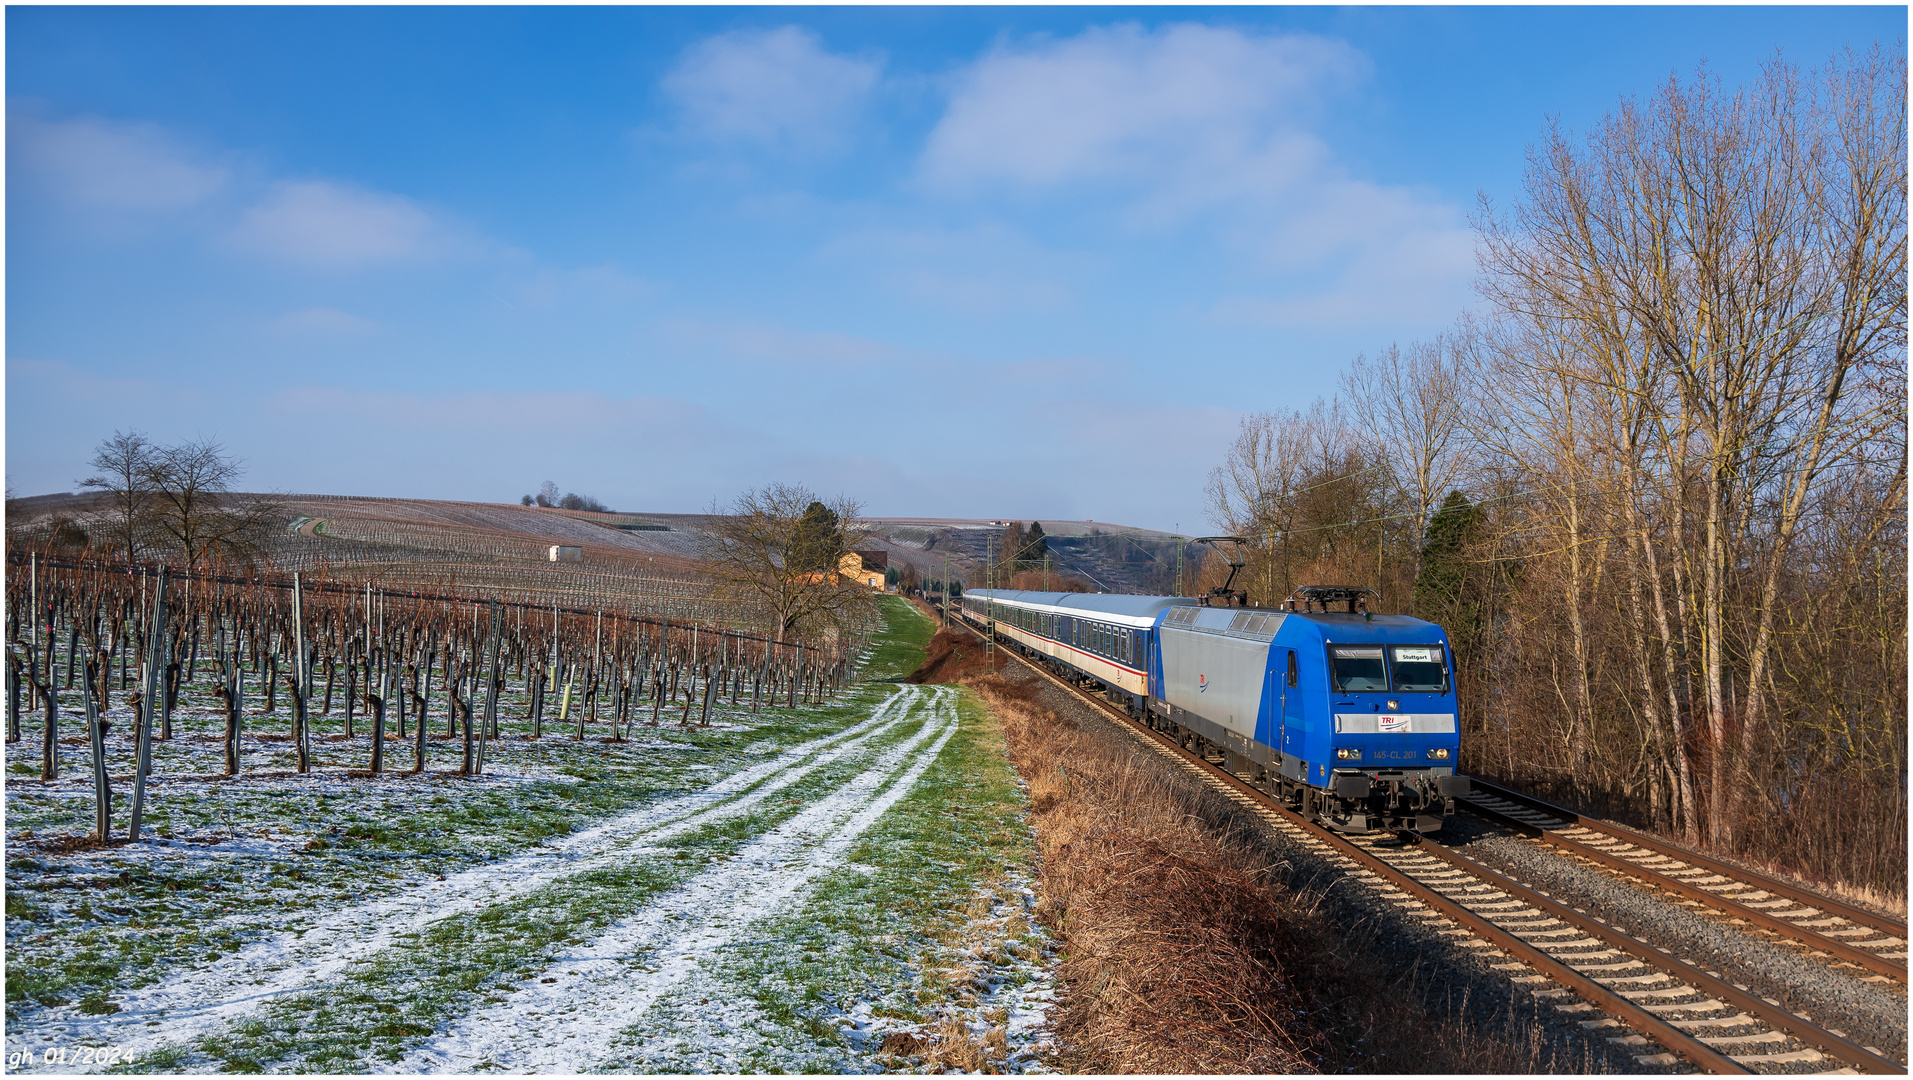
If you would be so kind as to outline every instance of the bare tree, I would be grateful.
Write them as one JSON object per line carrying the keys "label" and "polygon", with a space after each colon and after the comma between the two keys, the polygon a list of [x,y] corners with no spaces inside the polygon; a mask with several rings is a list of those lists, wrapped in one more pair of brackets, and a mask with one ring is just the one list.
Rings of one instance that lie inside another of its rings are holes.
{"label": "bare tree", "polygon": [[1212,471],[1207,491],[1212,518],[1231,533],[1247,539],[1247,564],[1241,580],[1253,596],[1273,602],[1304,583],[1332,583],[1372,586],[1389,598],[1407,599],[1407,579],[1401,574],[1417,531],[1403,528],[1407,515],[1389,512],[1389,467],[1377,440],[1359,437],[1350,427],[1339,402],[1317,402],[1307,411],[1246,416],[1225,462]]}
{"label": "bare tree", "polygon": [[729,507],[713,506],[705,557],[724,594],[763,612],[779,642],[799,633],[850,629],[868,620],[875,595],[866,587],[848,581],[840,571],[840,562],[868,533],[858,525],[860,506],[847,497],[826,504],[803,486],[775,483],[739,494]]}
{"label": "bare tree", "polygon": [[237,498],[231,486],[243,473],[242,462],[228,455],[218,442],[204,438],[161,449],[154,454],[147,475],[156,529],[177,546],[187,565],[196,565],[216,552],[248,558],[275,520],[280,508],[269,500]]}
{"label": "bare tree", "polygon": [[[1669,84],[1644,106],[1628,103],[1598,126],[1583,149],[1553,130],[1531,165],[1527,196],[1506,225],[1489,218],[1483,230],[1484,289],[1504,317],[1528,328],[1507,363],[1537,370],[1583,413],[1580,428],[1530,458],[1582,488],[1625,491],[1618,528],[1636,554],[1628,594],[1644,625],[1650,609],[1664,650],[1674,748],[1683,745],[1681,713],[1693,703],[1705,720],[1707,824],[1715,842],[1732,845],[1743,799],[1764,789],[1755,760],[1768,732],[1783,581],[1799,570],[1793,551],[1815,491],[1835,463],[1852,463],[1865,432],[1877,430],[1878,400],[1849,393],[1849,375],[1891,352],[1904,364],[1906,295],[1904,65],[1875,55],[1837,65],[1818,93],[1791,66],[1775,63],[1750,89],[1729,95],[1712,78]],[[1559,402],[1522,427],[1566,432]],[[1667,618],[1660,564],[1669,571],[1679,626]],[[1594,599],[1597,591],[1571,580],[1570,591]],[[1697,654],[1691,676],[1684,670],[1690,646]]]}
{"label": "bare tree", "polygon": [[1400,349],[1393,345],[1373,358],[1358,356],[1343,377],[1342,392],[1354,423],[1380,445],[1396,488],[1415,509],[1415,560],[1418,567],[1422,535],[1439,502],[1456,486],[1463,467],[1469,429],[1462,421],[1460,402],[1462,375],[1474,349],[1474,329],[1465,321],[1456,331]]}
{"label": "bare tree", "polygon": [[153,475],[162,451],[138,431],[116,433],[100,443],[89,463],[95,474],[79,483],[83,489],[98,491],[106,495],[111,504],[113,546],[128,563],[137,561],[144,534],[150,525],[154,503]]}

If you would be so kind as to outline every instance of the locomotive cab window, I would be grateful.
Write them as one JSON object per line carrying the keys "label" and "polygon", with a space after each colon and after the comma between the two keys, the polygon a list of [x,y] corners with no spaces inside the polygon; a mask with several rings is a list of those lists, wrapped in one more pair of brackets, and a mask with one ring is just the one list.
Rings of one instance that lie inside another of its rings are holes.
{"label": "locomotive cab window", "polygon": [[1381,646],[1331,646],[1330,651],[1332,686],[1336,692],[1385,692],[1388,687]]}
{"label": "locomotive cab window", "polygon": [[1436,645],[1424,646],[1389,646],[1392,679],[1395,692],[1447,692],[1446,670],[1443,647]]}

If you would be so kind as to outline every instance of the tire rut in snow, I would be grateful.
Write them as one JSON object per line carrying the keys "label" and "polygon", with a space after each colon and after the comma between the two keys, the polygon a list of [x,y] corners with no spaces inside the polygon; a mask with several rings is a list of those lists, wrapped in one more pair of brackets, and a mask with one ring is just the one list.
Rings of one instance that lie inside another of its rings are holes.
{"label": "tire rut in snow", "polygon": [[850,845],[914,787],[958,729],[953,688],[910,688],[930,713],[917,733],[883,753],[868,769],[775,829],[746,845],[732,858],[667,893],[574,952],[561,957],[501,1003],[474,1012],[384,1071],[399,1073],[470,1071],[481,1066],[511,1071],[574,1072],[621,1066],[612,1061],[624,1031],[639,1022],[652,1005],[751,925],[799,899],[811,882],[841,863]]}
{"label": "tire rut in snow", "polygon": [[[277,998],[317,988],[357,964],[444,919],[480,910],[630,856],[639,849],[744,813],[772,795],[907,722],[918,696],[901,686],[862,721],[790,749],[699,791],[623,814],[527,852],[323,916],[305,930],[279,932],[221,960],[118,997],[119,1013],[91,1017],[70,1006],[47,1010],[8,1032],[7,1051],[76,1044],[111,1045],[131,1059],[218,1032]],[[164,1017],[158,1029],[146,1026],[156,1017]],[[42,1071],[93,1071],[55,1068]]]}

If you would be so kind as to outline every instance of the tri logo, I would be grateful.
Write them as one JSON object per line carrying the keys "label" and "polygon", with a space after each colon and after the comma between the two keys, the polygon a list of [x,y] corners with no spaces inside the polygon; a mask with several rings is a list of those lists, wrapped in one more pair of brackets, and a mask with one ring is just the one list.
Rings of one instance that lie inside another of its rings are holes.
{"label": "tri logo", "polygon": [[1198,674],[1198,689],[1199,693],[1206,692],[1207,685],[1206,674]]}

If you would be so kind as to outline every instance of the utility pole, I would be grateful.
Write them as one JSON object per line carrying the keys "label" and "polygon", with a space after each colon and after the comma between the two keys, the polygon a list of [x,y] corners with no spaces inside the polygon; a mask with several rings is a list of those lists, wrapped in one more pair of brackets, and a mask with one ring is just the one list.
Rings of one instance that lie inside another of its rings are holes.
{"label": "utility pole", "polygon": [[986,587],[989,591],[986,601],[986,672],[993,675],[995,666],[996,634],[994,619],[995,599],[993,594],[995,589],[993,550],[993,537],[986,536]]}
{"label": "utility pole", "polygon": [[1051,554],[1046,550],[1044,555],[1043,572],[1044,591],[1050,591],[1050,585]]}

